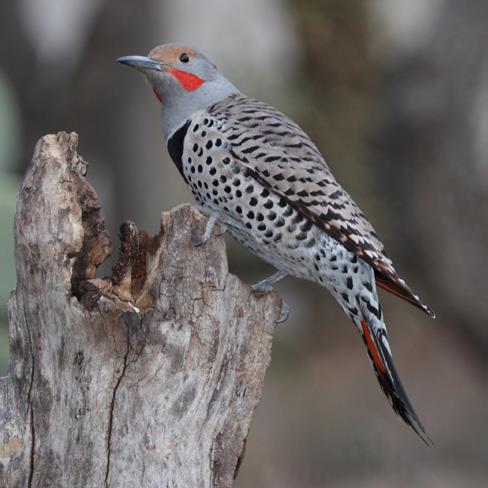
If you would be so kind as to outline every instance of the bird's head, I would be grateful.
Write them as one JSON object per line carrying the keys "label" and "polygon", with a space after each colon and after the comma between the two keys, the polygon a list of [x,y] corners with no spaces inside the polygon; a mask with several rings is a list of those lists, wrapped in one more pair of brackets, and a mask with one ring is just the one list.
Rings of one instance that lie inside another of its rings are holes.
{"label": "bird's head", "polygon": [[116,60],[121,63],[132,67],[145,74],[152,86],[156,97],[162,102],[170,96],[181,96],[199,90],[205,83],[210,83],[220,76],[215,65],[210,62],[205,56],[189,46],[183,46],[172,44],[167,44],[153,48],[147,56],[123,56]]}
{"label": "bird's head", "polygon": [[153,48],[147,56],[122,56],[116,61],[134,68],[143,73],[151,84],[154,93],[163,106],[163,123],[166,123],[165,132],[170,132],[178,127],[172,127],[195,112],[211,105],[238,91],[218,70],[216,66],[204,55],[192,47],[174,44],[166,44]]}

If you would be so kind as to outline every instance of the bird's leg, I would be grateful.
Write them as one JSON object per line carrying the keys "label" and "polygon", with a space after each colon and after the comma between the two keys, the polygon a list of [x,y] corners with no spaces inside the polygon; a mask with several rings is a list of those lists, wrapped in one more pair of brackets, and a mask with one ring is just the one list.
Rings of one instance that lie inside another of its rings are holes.
{"label": "bird's leg", "polygon": [[273,288],[274,284],[275,284],[282,279],[286,277],[288,273],[284,271],[277,271],[277,272],[265,279],[251,286],[251,288],[253,291],[265,293],[270,292]]}
{"label": "bird's leg", "polygon": [[[202,236],[197,239],[193,239],[194,244],[198,247],[204,244],[208,241],[212,234],[213,229],[215,225],[218,221],[218,214],[213,212],[209,216],[206,226],[205,230]],[[227,229],[225,225],[220,224],[221,232],[217,235],[222,235]]]}

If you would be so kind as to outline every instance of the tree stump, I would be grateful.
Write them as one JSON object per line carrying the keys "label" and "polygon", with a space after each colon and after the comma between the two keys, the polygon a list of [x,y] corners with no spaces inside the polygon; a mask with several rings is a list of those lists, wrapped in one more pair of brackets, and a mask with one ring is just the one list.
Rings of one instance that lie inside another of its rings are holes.
{"label": "tree stump", "polygon": [[0,487],[72,487],[231,487],[245,442],[253,412],[261,396],[265,372],[269,364],[274,327],[280,313],[281,300],[275,293],[259,296],[228,271],[225,247],[222,237],[214,237],[202,247],[195,247],[191,238],[202,235],[207,218],[187,204],[162,214],[160,234],[152,237],[129,222],[122,225],[120,253],[110,277],[96,277],[97,267],[109,256],[111,247],[95,192],[85,178],[86,164],[76,151],[78,139],[76,134],[59,133],[41,138],[18,195],[15,225],[17,284],[9,302],[10,358],[8,377],[0,378]]}

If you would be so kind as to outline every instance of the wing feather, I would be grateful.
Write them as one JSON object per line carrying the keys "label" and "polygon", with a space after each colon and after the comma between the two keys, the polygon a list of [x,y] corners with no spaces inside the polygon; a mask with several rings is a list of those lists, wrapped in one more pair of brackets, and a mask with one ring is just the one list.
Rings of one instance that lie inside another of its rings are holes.
{"label": "wing feather", "polygon": [[338,184],[317,148],[301,128],[287,117],[267,104],[242,95],[237,95],[213,106],[209,111],[220,130],[229,134],[226,149],[235,161],[244,166],[255,180],[284,199],[306,218],[373,267],[378,286],[404,299],[433,316],[433,312],[421,301],[398,275],[372,225],[346,191]]}

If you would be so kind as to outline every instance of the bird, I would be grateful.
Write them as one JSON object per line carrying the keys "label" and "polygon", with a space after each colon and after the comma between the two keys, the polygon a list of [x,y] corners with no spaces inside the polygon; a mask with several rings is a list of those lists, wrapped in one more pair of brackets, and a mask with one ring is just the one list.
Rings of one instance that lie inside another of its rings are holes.
{"label": "bird", "polygon": [[397,273],[377,234],[363,212],[336,180],[319,150],[299,125],[270,105],[241,93],[204,54],[191,46],[176,44],[163,44],[152,49],[147,56],[133,55],[118,57],[118,62],[136,69],[145,75],[161,107],[163,135],[169,154],[199,205],[209,217],[203,234],[196,244],[202,245],[209,239],[217,223],[253,253],[274,267],[276,272],[253,286],[255,291],[268,292],[286,275],[313,281],[326,288],[359,330],[378,381],[392,408],[429,446],[432,442],[410,402],[394,365],[383,314],[378,295],[379,287],[414,305],[433,317],[434,313],[420,299]]}

